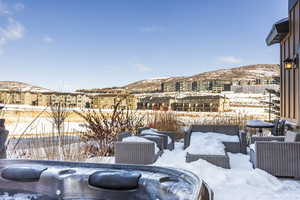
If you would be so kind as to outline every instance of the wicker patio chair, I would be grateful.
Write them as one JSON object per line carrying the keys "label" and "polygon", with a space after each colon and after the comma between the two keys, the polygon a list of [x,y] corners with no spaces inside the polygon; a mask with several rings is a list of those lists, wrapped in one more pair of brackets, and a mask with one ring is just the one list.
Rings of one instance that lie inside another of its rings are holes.
{"label": "wicker patio chair", "polygon": [[279,136],[279,128],[280,120],[276,119],[276,121],[275,119],[273,123],[274,125],[274,126],[271,130],[271,134],[274,136]]}
{"label": "wicker patio chair", "polygon": [[286,124],[286,120],[282,120],[279,122],[278,129],[278,136],[283,136],[285,132]]}
{"label": "wicker patio chair", "polygon": [[254,168],[258,168],[266,171],[271,174],[275,176],[284,177],[293,177],[300,178],[300,133],[288,132],[285,137],[252,137],[251,140],[252,144],[250,150],[250,160],[252,163]]}
{"label": "wicker patio chair", "polygon": [[[146,133],[142,131],[146,130],[148,129],[143,129],[140,133],[141,136],[148,136],[146,135],[151,136],[151,135],[155,136],[158,136],[163,138],[164,149],[173,150],[175,145],[174,146],[175,140],[175,132],[159,131],[153,129],[152,131],[155,133],[149,133],[151,132]],[[169,137],[172,140],[170,141],[169,142]]]}
{"label": "wicker patio chair", "polygon": [[160,150],[163,151],[164,149],[164,138],[160,137],[161,136],[149,135],[145,135],[143,136],[139,136],[141,137],[151,141],[155,142]]}
{"label": "wicker patio chair", "polygon": [[172,150],[175,148],[175,143],[177,132],[173,131],[156,131],[157,133],[167,135],[170,139],[171,137],[171,142],[168,143],[167,149]]}
{"label": "wicker patio chair", "polygon": [[153,164],[162,153],[161,151],[157,152],[155,152],[155,143],[153,142],[126,142],[122,141],[124,142],[115,142],[115,163],[128,164],[142,164],[144,165],[149,164]]}

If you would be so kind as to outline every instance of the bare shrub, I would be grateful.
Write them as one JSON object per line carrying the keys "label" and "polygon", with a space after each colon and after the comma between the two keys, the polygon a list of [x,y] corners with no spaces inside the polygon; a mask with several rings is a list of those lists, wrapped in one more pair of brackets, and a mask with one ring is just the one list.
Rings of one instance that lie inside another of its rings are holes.
{"label": "bare shrub", "polygon": [[233,115],[218,115],[208,116],[205,118],[196,119],[191,122],[191,124],[200,125],[238,125],[241,129],[245,128],[247,121],[250,120],[255,119],[255,116],[253,115],[247,115],[239,113],[237,113]]}
{"label": "bare shrub", "polygon": [[154,112],[153,115],[148,118],[148,121],[147,126],[151,128],[154,128],[160,131],[167,131],[176,132],[176,139],[178,140],[184,137],[184,133],[182,129],[185,125],[181,120],[180,122],[178,115],[177,116],[176,112],[164,111],[156,111],[158,112]]}
{"label": "bare shrub", "polygon": [[52,132],[54,133],[56,132],[58,136],[58,147],[60,158],[60,160],[64,160],[64,156],[65,156],[62,146],[63,146],[62,142],[62,138],[65,131],[65,123],[70,113],[67,109],[64,103],[59,102],[56,104],[54,104],[50,106],[51,110],[48,115],[52,124]]}
{"label": "bare shrub", "polygon": [[160,112],[155,112],[152,118],[148,121],[148,125],[150,128],[154,128],[161,131],[176,131],[180,130],[181,127],[184,126],[184,123],[179,120],[175,112],[170,112],[164,111],[166,112],[158,111]]}
{"label": "bare shrub", "polygon": [[144,126],[144,116],[136,111],[129,110],[128,106],[124,107],[120,105],[127,97],[121,97],[123,98],[116,99],[111,112],[106,112],[100,109],[96,111],[92,110],[77,112],[79,111],[74,111],[86,121],[84,125],[87,129],[87,132],[82,134],[88,144],[85,150],[89,155],[90,157],[97,156],[110,156],[114,154],[113,147],[113,142],[117,140],[117,134],[124,131],[129,131],[136,134],[137,129]]}

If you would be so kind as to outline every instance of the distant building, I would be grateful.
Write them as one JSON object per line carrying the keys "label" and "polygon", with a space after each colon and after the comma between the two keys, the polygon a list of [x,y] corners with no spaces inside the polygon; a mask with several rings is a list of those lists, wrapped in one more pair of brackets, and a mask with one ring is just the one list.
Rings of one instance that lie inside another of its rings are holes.
{"label": "distant building", "polygon": [[137,103],[138,105],[137,99],[136,97],[132,95],[122,94],[98,94],[90,96],[92,100],[91,102],[92,108],[97,109],[113,109],[114,105],[116,105],[119,101],[120,103],[119,108],[121,108],[133,110],[137,109]]}
{"label": "distant building", "polygon": [[171,109],[170,104],[170,100],[171,102],[172,97],[156,97],[149,96],[138,99],[137,108],[139,110],[161,110],[166,111]]}
{"label": "distant building", "polygon": [[250,80],[243,79],[243,80],[239,79],[227,80],[192,80],[188,81],[184,80],[180,80],[165,82],[161,84],[162,89],[162,92],[205,92],[220,93],[224,91],[233,91],[232,88],[242,88],[240,87],[232,87],[235,86],[239,86],[260,85],[271,85],[275,84],[276,80],[276,77],[270,78],[265,77],[267,78],[248,79]]}
{"label": "distant building", "polygon": [[228,111],[230,110],[229,99],[224,97],[220,95],[209,95],[205,96],[189,96],[181,98],[169,97],[146,97],[140,98],[138,104],[137,108],[140,110],[161,110],[165,111],[170,110],[176,111],[199,112],[223,112]]}
{"label": "distant building", "polygon": [[46,106],[57,105],[60,103],[65,106],[68,107],[73,107],[84,108],[89,107],[91,101],[89,97],[86,95],[82,93],[74,93],[52,92],[35,92],[16,90],[0,90],[0,103],[5,104],[19,104],[37,106]]}
{"label": "distant building", "polygon": [[171,104],[171,110],[177,111],[198,112],[225,112],[230,110],[229,99],[224,97],[220,95],[208,95],[206,96],[190,96],[182,98],[175,99]]}

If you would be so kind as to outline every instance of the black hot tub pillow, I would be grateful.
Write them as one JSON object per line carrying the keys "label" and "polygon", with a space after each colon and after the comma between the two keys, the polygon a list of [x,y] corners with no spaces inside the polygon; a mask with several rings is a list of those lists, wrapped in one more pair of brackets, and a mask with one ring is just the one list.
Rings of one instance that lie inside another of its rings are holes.
{"label": "black hot tub pillow", "polygon": [[137,189],[138,187],[139,180],[141,176],[141,174],[136,172],[114,171],[99,171],[101,172],[96,172],[89,176],[89,185],[96,187],[105,189],[118,190],[128,190]]}
{"label": "black hot tub pillow", "polygon": [[1,173],[2,178],[13,181],[22,182],[35,182],[39,181],[41,174],[44,171],[48,169],[46,168],[38,168],[20,167],[7,167],[2,170]]}

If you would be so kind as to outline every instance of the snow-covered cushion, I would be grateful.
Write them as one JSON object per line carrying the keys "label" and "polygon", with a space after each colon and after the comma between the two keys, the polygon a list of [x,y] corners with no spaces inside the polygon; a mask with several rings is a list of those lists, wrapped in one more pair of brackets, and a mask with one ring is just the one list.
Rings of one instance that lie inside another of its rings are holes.
{"label": "snow-covered cushion", "polygon": [[127,142],[137,142],[150,143],[154,143],[155,147],[155,152],[156,154],[160,151],[156,143],[145,138],[140,137],[136,136],[132,136],[124,138],[123,139],[122,141]]}
{"label": "snow-covered cushion", "polygon": [[205,133],[199,132],[192,132],[192,135],[202,135],[206,134],[210,137],[215,138],[217,140],[224,142],[239,142],[239,137],[236,135],[227,135],[220,133],[215,133],[209,132]]}
{"label": "snow-covered cushion", "polygon": [[255,153],[255,144],[252,144],[249,146],[251,151],[252,149]]}
{"label": "snow-covered cushion", "polygon": [[289,131],[286,133],[285,140],[283,141],[288,142],[300,142],[300,134],[298,133],[293,132]]}
{"label": "snow-covered cushion", "polygon": [[225,149],[225,147],[223,143],[218,137],[214,137],[216,136],[216,134],[206,133],[202,133],[200,134],[192,134],[191,136],[191,140],[190,145],[187,149],[187,152],[191,154],[204,155],[224,155],[226,154]]}
{"label": "snow-covered cushion", "polygon": [[[141,130],[141,134],[157,135],[159,135],[157,136],[161,135],[163,134],[156,132],[159,130],[151,128],[150,129],[146,129],[142,131]],[[168,144],[172,143],[172,139],[168,136],[167,135],[168,141],[167,142]]]}

